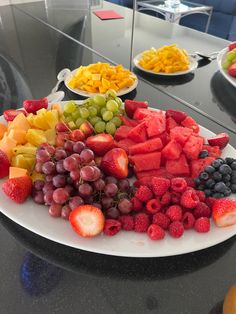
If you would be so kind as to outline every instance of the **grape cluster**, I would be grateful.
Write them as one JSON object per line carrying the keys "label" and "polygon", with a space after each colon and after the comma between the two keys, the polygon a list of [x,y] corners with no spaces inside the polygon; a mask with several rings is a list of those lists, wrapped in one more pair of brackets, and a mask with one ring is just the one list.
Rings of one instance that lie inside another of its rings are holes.
{"label": "grape cluster", "polygon": [[83,122],[88,121],[92,124],[96,133],[107,133],[113,135],[115,132],[117,127],[121,126],[121,121],[118,115],[123,114],[124,110],[124,106],[122,100],[117,96],[115,91],[110,90],[104,95],[97,95],[92,98],[85,99],[81,106],[72,101],[67,102],[64,107],[64,112],[63,114],[65,121],[71,129],[79,128]]}
{"label": "grape cluster", "polygon": [[93,151],[87,148],[82,141],[74,142],[68,139],[63,146],[55,148],[48,144],[41,145],[37,150],[36,155],[36,161],[35,170],[45,176],[45,180],[36,180],[33,185],[32,196],[34,201],[39,204],[44,204],[49,206],[49,214],[54,217],[61,217],[68,219],[70,212],[77,207],[83,204],[90,204],[103,210],[105,215],[110,218],[117,218],[121,213],[126,214],[132,210],[132,204],[130,200],[132,190],[128,179],[117,180],[115,177],[105,175],[99,167],[100,159],[95,157]]}

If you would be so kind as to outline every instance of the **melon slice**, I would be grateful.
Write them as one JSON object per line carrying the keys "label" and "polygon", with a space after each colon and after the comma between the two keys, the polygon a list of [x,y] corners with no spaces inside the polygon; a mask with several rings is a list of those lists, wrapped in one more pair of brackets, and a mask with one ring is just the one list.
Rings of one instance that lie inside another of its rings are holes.
{"label": "melon slice", "polygon": [[28,175],[27,169],[16,167],[10,167],[9,170],[9,176],[10,180],[12,178],[14,178],[23,176]]}

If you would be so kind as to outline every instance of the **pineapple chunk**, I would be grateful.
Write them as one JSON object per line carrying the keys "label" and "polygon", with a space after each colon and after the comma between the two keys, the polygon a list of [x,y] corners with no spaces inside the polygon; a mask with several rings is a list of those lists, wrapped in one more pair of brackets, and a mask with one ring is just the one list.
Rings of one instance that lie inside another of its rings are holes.
{"label": "pineapple chunk", "polygon": [[45,137],[44,131],[40,130],[33,129],[29,129],[26,135],[26,140],[29,142],[33,145],[38,146],[42,144],[47,142],[46,135]]}
{"label": "pineapple chunk", "polygon": [[45,135],[48,143],[51,145],[55,145],[56,136],[56,132],[55,128],[53,129],[49,129],[45,131]]}

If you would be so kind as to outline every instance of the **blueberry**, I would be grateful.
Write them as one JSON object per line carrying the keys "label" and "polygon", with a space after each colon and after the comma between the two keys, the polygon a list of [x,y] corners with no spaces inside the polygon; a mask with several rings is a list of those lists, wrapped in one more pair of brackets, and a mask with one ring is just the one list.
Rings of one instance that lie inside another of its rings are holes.
{"label": "blueberry", "polygon": [[231,174],[232,172],[232,170],[230,166],[226,164],[224,164],[219,167],[219,172],[223,174]]}
{"label": "blueberry", "polygon": [[215,181],[214,180],[210,178],[211,179],[209,179],[205,182],[205,186],[208,188],[213,188],[215,184]]}
{"label": "blueberry", "polygon": [[222,176],[222,181],[224,182],[228,182],[232,179],[231,178],[230,174],[227,174]]}
{"label": "blueberry", "polygon": [[226,162],[229,166],[234,160],[234,158],[228,157],[226,158],[225,159]]}
{"label": "blueberry", "polygon": [[210,196],[211,196],[212,192],[210,189],[205,189],[204,192],[207,197]]}
{"label": "blueberry", "polygon": [[236,184],[232,184],[231,183],[230,188],[232,192],[232,193],[236,193]]}
{"label": "blueberry", "polygon": [[216,183],[214,187],[214,191],[217,192],[224,193],[224,191],[228,188],[226,186],[223,182],[220,182]]}
{"label": "blueberry", "polygon": [[230,166],[232,170],[236,170],[236,161],[233,161]]}
{"label": "blueberry", "polygon": [[205,187],[205,186],[201,184],[201,185],[198,186],[197,189],[203,191]]}
{"label": "blueberry", "polygon": [[201,184],[201,180],[199,178],[195,178],[194,181],[196,186],[199,186]]}
{"label": "blueberry", "polygon": [[214,173],[215,172],[215,168],[212,166],[206,166],[205,170],[204,171],[208,173]]}
{"label": "blueberry", "polygon": [[231,195],[231,193],[232,193],[230,188],[226,188],[226,190],[224,192],[224,196],[226,197]]}
{"label": "blueberry", "polygon": [[231,176],[236,176],[236,171],[234,169],[231,174]]}
{"label": "blueberry", "polygon": [[232,184],[228,181],[229,182],[225,182],[225,185],[228,187],[232,186],[230,185]]}
{"label": "blueberry", "polygon": [[236,176],[231,176],[231,184],[236,184]]}
{"label": "blueberry", "polygon": [[200,158],[204,158],[208,156],[209,155],[208,150],[202,150],[201,152],[200,150],[199,157]]}
{"label": "blueberry", "polygon": [[211,165],[216,169],[218,169],[221,165],[221,161],[220,161],[217,159],[213,161]]}
{"label": "blueberry", "polygon": [[224,196],[224,194],[222,193],[214,193],[213,192],[212,197],[217,198],[223,198]]}
{"label": "blueberry", "polygon": [[213,179],[218,182],[222,180],[222,174],[217,171],[213,173]]}
{"label": "blueberry", "polygon": [[199,179],[202,180],[207,180],[209,177],[208,173],[204,171],[199,174]]}

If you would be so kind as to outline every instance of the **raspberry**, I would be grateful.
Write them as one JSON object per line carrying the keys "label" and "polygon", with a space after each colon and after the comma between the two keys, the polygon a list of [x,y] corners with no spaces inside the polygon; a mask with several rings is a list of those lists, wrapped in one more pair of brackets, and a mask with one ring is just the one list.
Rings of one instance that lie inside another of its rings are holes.
{"label": "raspberry", "polygon": [[195,219],[192,213],[188,212],[185,212],[183,215],[182,221],[184,228],[185,229],[187,230],[193,228],[195,221]]}
{"label": "raspberry", "polygon": [[180,204],[185,207],[190,209],[195,208],[199,201],[199,199],[194,189],[189,190],[191,189],[187,190],[182,194]]}
{"label": "raspberry", "polygon": [[201,233],[205,233],[209,231],[210,229],[210,222],[209,218],[205,217],[201,217],[197,219],[195,223],[194,228],[197,232]]}
{"label": "raspberry", "polygon": [[145,187],[144,185],[139,187],[135,194],[135,197],[139,199],[139,200],[143,202],[147,202],[148,200],[152,199],[153,195],[152,191],[146,186]]}
{"label": "raspberry", "polygon": [[194,179],[189,177],[185,177],[186,183],[187,181],[187,186],[194,188],[195,188],[195,184]]}
{"label": "raspberry", "polygon": [[207,197],[205,201],[206,205],[208,205],[211,210],[214,203],[216,200],[215,198],[211,197]]}
{"label": "raspberry", "polygon": [[184,227],[182,223],[178,221],[176,221],[172,222],[169,226],[169,232],[172,237],[177,238],[181,237],[183,235],[184,231]]}
{"label": "raspberry", "polygon": [[139,213],[134,216],[134,231],[137,232],[146,232],[150,224],[148,215],[144,213]]}
{"label": "raspberry", "polygon": [[173,191],[178,192],[183,192],[185,191],[187,187],[187,183],[185,179],[180,177],[175,177],[177,178],[172,178],[171,181],[171,187]]}
{"label": "raspberry", "polygon": [[119,220],[121,224],[122,229],[128,231],[133,230],[134,228],[134,220],[133,216],[127,215],[123,215],[119,217]]}
{"label": "raspberry", "polygon": [[160,200],[158,199],[152,199],[148,201],[146,205],[146,208],[149,213],[154,214],[158,212],[161,208]]}
{"label": "raspberry", "polygon": [[171,193],[168,191],[164,193],[161,198],[161,205],[166,206],[164,205],[169,205],[171,201]]}
{"label": "raspberry", "polygon": [[170,222],[170,218],[163,213],[159,212],[153,215],[152,223],[158,225],[164,229],[168,229]]}
{"label": "raspberry", "polygon": [[210,218],[211,216],[211,211],[209,207],[210,206],[208,206],[204,203],[203,202],[199,202],[195,208],[193,212],[193,214],[196,219],[202,217],[206,217]]}
{"label": "raspberry", "polygon": [[153,177],[152,180],[152,189],[155,195],[157,196],[161,196],[167,191],[170,186],[170,180],[165,178],[159,177]]}
{"label": "raspberry", "polygon": [[170,221],[180,221],[182,218],[182,208],[180,206],[176,205],[174,205],[170,206],[166,211],[166,215],[172,220]]}
{"label": "raspberry", "polygon": [[133,206],[133,210],[136,211],[141,211],[143,208],[143,204],[138,198],[134,197],[131,199],[131,201]]}
{"label": "raspberry", "polygon": [[204,202],[206,198],[205,193],[203,191],[199,190],[195,190],[196,193],[200,201],[200,202]]}
{"label": "raspberry", "polygon": [[104,234],[108,235],[109,236],[113,236],[119,232],[121,228],[121,224],[118,220],[110,219],[106,219],[105,222],[104,228],[103,230]]}
{"label": "raspberry", "polygon": [[181,194],[177,192],[172,191],[171,194],[171,203],[174,204],[180,204]]}
{"label": "raspberry", "polygon": [[164,238],[165,236],[165,231],[159,226],[155,224],[151,224],[148,228],[147,233],[151,240],[160,240]]}

